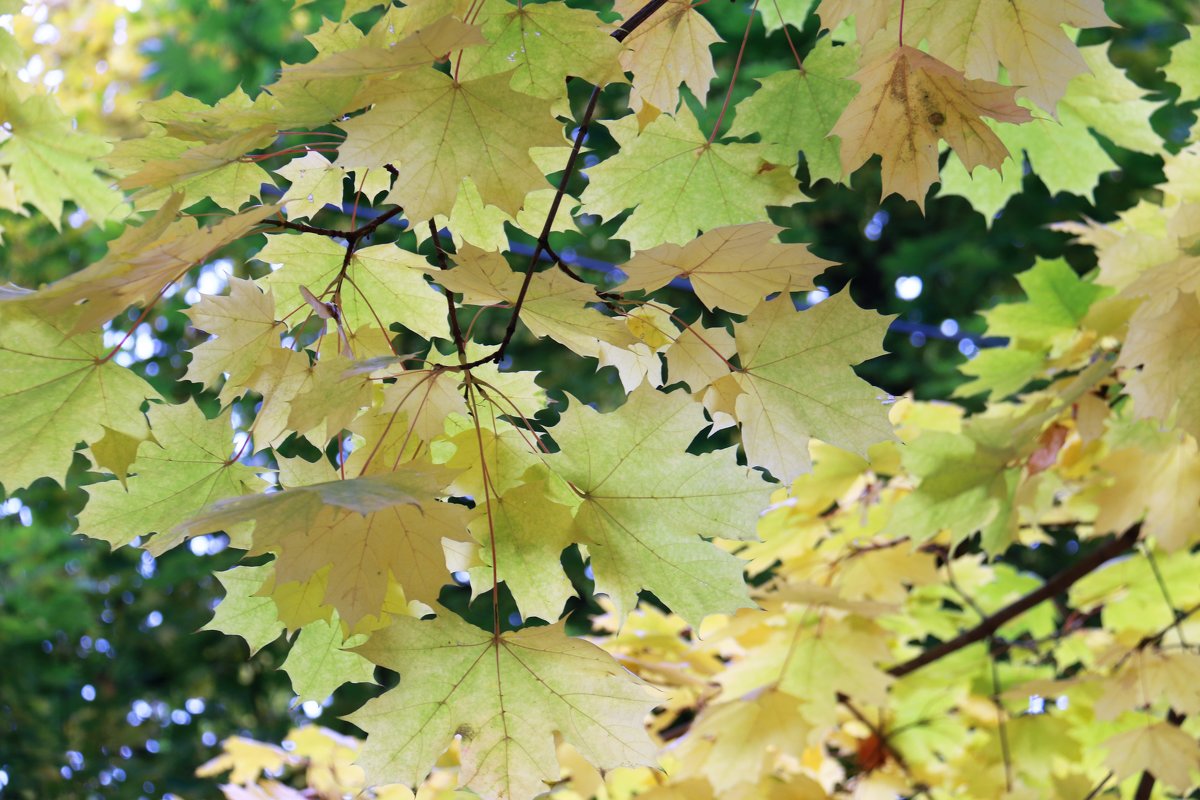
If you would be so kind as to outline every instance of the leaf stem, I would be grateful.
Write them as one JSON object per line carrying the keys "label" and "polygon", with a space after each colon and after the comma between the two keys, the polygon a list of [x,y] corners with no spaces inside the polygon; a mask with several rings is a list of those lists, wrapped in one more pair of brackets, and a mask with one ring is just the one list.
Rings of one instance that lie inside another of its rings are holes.
{"label": "leaf stem", "polygon": [[734,65],[729,84],[722,106],[706,143],[710,145],[715,141],[728,109],[744,57],[752,25],[759,0],[753,0],[744,32]]}
{"label": "leaf stem", "polygon": [[784,21],[782,12],[780,8],[777,0],[772,0],[776,12],[780,20],[781,28],[790,49],[796,62],[798,70],[802,73],[805,71],[802,60],[800,56],[788,29],[788,24]]}

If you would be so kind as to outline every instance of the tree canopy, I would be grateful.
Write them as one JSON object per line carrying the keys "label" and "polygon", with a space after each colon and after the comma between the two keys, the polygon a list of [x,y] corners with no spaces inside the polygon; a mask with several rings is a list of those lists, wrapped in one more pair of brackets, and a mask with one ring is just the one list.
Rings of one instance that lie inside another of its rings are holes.
{"label": "tree canopy", "polygon": [[[747,3],[297,0],[231,6],[80,3],[74,27],[43,3],[0,2],[1,218],[9,283],[0,290],[0,476],[7,519],[0,534],[0,606],[16,613],[0,632],[29,670],[51,662],[91,712],[70,715],[63,755],[36,710],[62,707],[25,669],[0,680],[0,792],[15,796],[297,798],[805,798],[1188,797],[1200,787],[1200,531],[1200,124],[1200,30],[1172,3],[1089,0],[756,0]],[[160,607],[124,623],[150,636],[179,606],[177,633],[140,655],[83,631],[92,594],[106,626],[149,593]],[[160,738],[114,732],[103,720],[185,726],[220,702],[224,721],[177,745],[169,768],[149,766]],[[149,668],[175,703],[126,698]],[[97,653],[113,663],[103,683],[81,683],[76,662]],[[102,59],[70,46],[86,30],[113,31]],[[334,728],[287,724],[335,706]],[[215,68],[189,70],[208,40]]]}

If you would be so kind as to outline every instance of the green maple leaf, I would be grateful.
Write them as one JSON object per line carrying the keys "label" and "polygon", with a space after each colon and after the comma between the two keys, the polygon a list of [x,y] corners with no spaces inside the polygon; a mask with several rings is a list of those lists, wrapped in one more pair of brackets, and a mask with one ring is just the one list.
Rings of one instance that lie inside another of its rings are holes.
{"label": "green maple leaf", "polygon": [[308,701],[323,702],[339,687],[347,683],[370,683],[374,681],[374,664],[351,650],[367,641],[365,633],[345,637],[336,613],[331,620],[316,620],[305,625],[293,643],[287,657],[280,668],[288,673],[293,690],[300,702]]}
{"label": "green maple leaf", "polygon": [[556,733],[593,764],[602,768],[652,763],[655,750],[644,730],[643,720],[653,704],[655,693],[593,644],[566,636],[561,624],[494,636],[444,612],[433,622],[400,617],[355,650],[375,663],[401,672],[401,685],[362,707],[347,718],[369,734],[359,761],[373,783],[399,782],[416,787],[456,736],[461,737],[462,779],[484,798],[521,800],[539,795],[560,778],[554,743]]}
{"label": "green maple leaf", "polygon": [[559,564],[562,551],[570,545],[571,508],[550,497],[545,482],[538,481],[521,485],[500,496],[489,498],[487,513],[471,522],[471,531],[481,546],[479,553],[483,563],[469,571],[473,595],[477,597],[492,588],[493,566],[490,544],[494,535],[496,577],[506,583],[523,617],[535,617],[552,622],[559,618],[568,599],[577,593]]}
{"label": "green maple leaf", "polygon": [[249,152],[265,147],[275,138],[275,128],[265,124],[221,141],[200,145],[167,137],[152,137],[124,142],[114,150],[108,161],[121,172],[132,172],[118,182],[122,188],[140,190],[132,196],[137,208],[158,208],[175,193],[183,194],[185,208],[207,197],[223,208],[236,210],[249,200],[259,195],[262,183],[270,183],[269,174],[257,164],[243,159]]}
{"label": "green maple leaf", "polygon": [[90,330],[115,317],[131,305],[146,305],[155,301],[169,286],[182,279],[192,267],[208,258],[220,248],[246,235],[257,225],[278,210],[273,206],[256,207],[239,214],[221,218],[216,224],[200,227],[193,218],[175,219],[182,196],[175,195],[153,218],[139,227],[129,228],[111,244],[105,257],[85,268],[41,289],[29,300],[59,315],[87,300],[75,314],[72,333]]}
{"label": "green maple leaf", "polygon": [[971,360],[960,366],[959,372],[974,379],[955,388],[954,396],[967,397],[981,393],[993,393],[997,399],[1007,397],[1018,392],[1045,369],[1046,361],[1046,352],[1038,350],[1028,350],[1015,347],[997,347],[981,351]]}
{"label": "green maple leaf", "polygon": [[39,477],[48,476],[64,485],[74,448],[80,441],[99,442],[109,430],[142,440],[146,435],[146,423],[140,407],[144,399],[157,399],[157,392],[133,372],[110,361],[98,333],[68,338],[75,315],[70,313],[52,318],[24,304],[36,294],[24,294],[3,304],[0,325],[0,480],[8,493],[26,486]]}
{"label": "green maple leaf", "polygon": [[213,336],[191,350],[192,360],[185,375],[187,379],[213,387],[226,372],[228,377],[221,395],[222,402],[228,402],[232,396],[270,355],[269,348],[278,347],[283,328],[275,319],[275,301],[269,289],[264,293],[251,281],[232,276],[229,285],[229,294],[225,296],[207,295],[185,312],[194,327]]}
{"label": "green maple leaf", "polygon": [[[352,330],[367,325],[381,327],[397,323],[425,338],[450,338],[444,302],[439,304],[434,290],[423,277],[428,264],[424,258],[392,244],[381,244],[356,250],[340,283],[340,308],[344,325]],[[260,281],[274,292],[276,315],[281,318],[305,306],[306,302],[300,287],[304,287],[314,296],[329,303],[338,296],[339,276],[346,253],[345,247],[324,237],[309,233],[269,235],[266,246],[254,257],[261,261],[282,266]]]}
{"label": "green maple leaf", "polygon": [[547,185],[545,177],[528,153],[532,147],[561,145],[562,131],[547,101],[510,90],[508,73],[458,82],[439,72],[428,70],[379,86],[371,96],[374,106],[364,114],[339,124],[347,133],[346,142],[339,147],[338,162],[350,167],[378,167],[393,163],[400,172],[389,200],[403,206],[410,220],[423,221],[451,213],[463,179],[471,178],[484,202],[516,215],[529,192]]}
{"label": "green maple leaf", "polygon": [[763,0],[758,7],[767,33],[772,33],[782,28],[786,25],[790,25],[798,30],[803,28],[817,0]]}
{"label": "green maple leaf", "polygon": [[617,154],[588,171],[589,183],[581,198],[585,211],[608,219],[633,208],[616,235],[637,251],[665,243],[687,244],[700,232],[725,225],[767,221],[766,206],[786,206],[804,200],[790,168],[770,162],[765,144],[711,144],[701,132],[691,111],[684,105],[674,117],[662,115],[638,134],[638,120],[631,115],[606,124],[621,148]]}
{"label": "green maple leaf", "polygon": [[99,224],[122,215],[122,197],[96,169],[97,160],[110,150],[110,146],[101,139],[74,129],[71,122],[49,96],[32,96],[22,99],[7,79],[0,83],[0,115],[6,123],[6,136],[0,151],[0,165],[5,165],[20,201],[31,204],[47,217],[56,230],[61,230],[63,206],[67,202],[74,202]]}
{"label": "green maple leaf", "polygon": [[1181,101],[1186,101],[1200,99],[1200,26],[1186,26],[1190,37],[1171,48],[1171,59],[1164,69],[1167,79],[1181,88]]}
{"label": "green maple leaf", "polygon": [[[753,538],[758,511],[764,506],[771,489],[757,473],[737,465],[729,451],[690,456],[685,450],[705,424],[699,405],[682,392],[664,394],[642,384],[618,410],[604,415],[576,401],[550,432],[562,451],[549,459],[552,470],[571,485],[582,500],[575,514],[574,537],[588,546],[596,578],[597,591],[608,593],[622,612],[633,607],[639,590],[648,589],[679,615],[697,624],[707,614],[728,612],[747,604],[741,562],[699,537]],[[640,453],[658,453],[653,460],[642,459]]]}
{"label": "green maple leaf", "polygon": [[[848,78],[856,71],[861,48],[853,45],[834,46],[830,36],[819,41],[805,57],[802,70],[781,71],[760,80],[759,90],[736,106],[736,117],[729,133],[731,137],[746,137],[757,134],[766,145],[762,157],[779,164],[793,164],[798,150],[803,152],[812,182],[822,179],[841,181],[843,172],[839,156],[840,140],[829,133],[847,105],[858,91],[858,85]],[[764,20],[769,19],[764,9]]]}
{"label": "green maple leaf", "polygon": [[989,333],[1050,347],[1060,343],[1076,331],[1093,303],[1108,293],[1106,288],[1081,279],[1064,260],[1039,260],[1034,267],[1018,275],[1017,279],[1028,298],[1026,302],[1003,304],[983,313],[988,322]]}
{"label": "green maple leaf", "polygon": [[179,405],[153,405],[149,417],[153,441],[143,445],[131,467],[134,476],[127,479],[124,486],[116,480],[87,486],[89,501],[79,516],[80,533],[106,541],[116,548],[150,533],[166,533],[216,500],[254,492],[264,487],[253,468],[233,461],[233,433],[229,409],[210,421],[192,402]]}
{"label": "green maple leaf", "polygon": [[970,435],[932,431],[923,434],[903,450],[903,462],[906,470],[921,481],[917,488],[898,503],[887,525],[887,531],[898,536],[907,535],[918,541],[924,541],[947,529],[955,542],[983,529],[985,550],[990,551],[1007,544],[1015,525],[1013,497],[1020,470],[1008,466],[1014,457],[1014,449],[994,446],[986,441],[978,441]]}
{"label": "green maple leaf", "polygon": [[884,353],[879,343],[892,319],[856,307],[846,290],[801,313],[796,311],[788,294],[762,304],[734,331],[742,370],[733,374],[741,391],[735,399],[736,416],[742,427],[742,444],[750,463],[767,469],[780,480],[789,481],[812,468],[807,445],[810,436],[865,457],[869,445],[894,438],[881,392],[855,376],[850,366]]}
{"label": "green maple leaf", "polygon": [[257,591],[273,576],[274,567],[271,563],[260,566],[238,566],[215,574],[227,594],[217,605],[212,619],[200,629],[213,630],[243,638],[249,647],[251,656],[277,639],[285,627],[279,619],[274,601],[269,597],[258,596]]}
{"label": "green maple leaf", "polygon": [[1144,99],[1145,91],[1131,81],[1109,61],[1106,46],[1094,46],[1080,51],[1091,72],[1074,77],[1057,107],[1056,120],[1044,115],[1022,125],[988,123],[1013,156],[997,171],[977,169],[969,173],[955,154],[951,154],[941,173],[941,194],[964,196],[989,222],[1022,188],[1024,156],[1051,193],[1068,192],[1091,199],[1102,175],[1118,167],[1093,135],[1092,131],[1127,149],[1152,155],[1163,152],[1163,143],[1150,124],[1150,117],[1162,104]]}
{"label": "green maple leaf", "polygon": [[509,86],[515,91],[547,99],[566,97],[566,76],[579,77],[595,85],[626,81],[617,58],[623,48],[606,30],[594,12],[554,3],[532,4],[515,7],[504,0],[489,0],[481,5],[474,18],[490,44],[464,50],[459,75],[465,80],[503,73],[511,73]]}

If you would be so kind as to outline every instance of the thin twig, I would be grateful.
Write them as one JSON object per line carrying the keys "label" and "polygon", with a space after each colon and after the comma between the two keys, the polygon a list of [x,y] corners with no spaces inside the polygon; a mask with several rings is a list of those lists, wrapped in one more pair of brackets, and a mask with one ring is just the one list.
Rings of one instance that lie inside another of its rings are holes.
{"label": "thin twig", "polygon": [[[466,360],[465,353],[466,341],[462,333],[457,316],[453,292],[449,288],[443,287],[443,291],[447,301],[449,322],[459,358],[460,364],[465,364]],[[441,270],[446,271],[449,267],[445,252],[441,244],[436,224],[431,218],[428,223],[431,238],[434,244],[438,262]]]}
{"label": "thin twig", "polygon": [[[542,253],[546,251],[549,235],[563,199],[566,194],[567,186],[574,172],[574,168],[599,102],[601,87],[595,86],[577,128],[573,146],[532,255],[502,339],[496,350],[485,356],[462,365],[463,370],[489,362],[500,363],[514,335],[522,307],[534,274],[534,269]],[[668,0],[651,0],[627,19],[610,35],[618,41],[622,41],[657,10],[665,4]]]}
{"label": "thin twig", "polygon": [[1082,800],[1094,800],[1113,777],[1114,773],[1110,770],[1097,784]]}

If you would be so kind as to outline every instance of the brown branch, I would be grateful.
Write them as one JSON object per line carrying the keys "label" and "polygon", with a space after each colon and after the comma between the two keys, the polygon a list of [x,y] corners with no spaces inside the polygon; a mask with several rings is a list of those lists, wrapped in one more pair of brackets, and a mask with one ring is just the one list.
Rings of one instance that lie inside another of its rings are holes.
{"label": "brown branch", "polygon": [[351,238],[356,240],[364,238],[372,233],[379,227],[385,223],[403,212],[403,208],[398,206],[381,215],[346,235],[349,240]]}
{"label": "brown branch", "polygon": [[1045,601],[1065,591],[1082,578],[1095,570],[1109,560],[1130,550],[1137,542],[1140,531],[1140,524],[1134,526],[1121,535],[1100,546],[1050,578],[1037,589],[983,619],[979,624],[955,637],[887,670],[888,674],[899,679],[969,645],[987,639],[1006,623]]}
{"label": "brown branch", "polygon": [[351,232],[339,230],[324,228],[301,223],[284,220],[271,220],[266,223],[274,227],[283,228],[317,235],[332,238],[347,238]]}
{"label": "brown branch", "polygon": [[362,226],[349,231],[319,227],[307,224],[283,220],[270,220],[267,224],[276,227],[308,233],[331,238],[344,238],[351,243],[370,234],[383,224],[402,213],[402,207],[396,207]]}
{"label": "brown branch", "polygon": [[[579,123],[572,148],[532,255],[502,339],[495,352],[476,360],[463,364],[461,368],[466,370],[484,363],[501,361],[515,333],[521,310],[534,274],[535,267],[541,255],[548,248],[548,238],[559,210],[598,104],[602,87],[595,86]],[[658,9],[664,5],[668,0],[651,0],[627,19],[610,35],[619,42],[626,38]]]}

